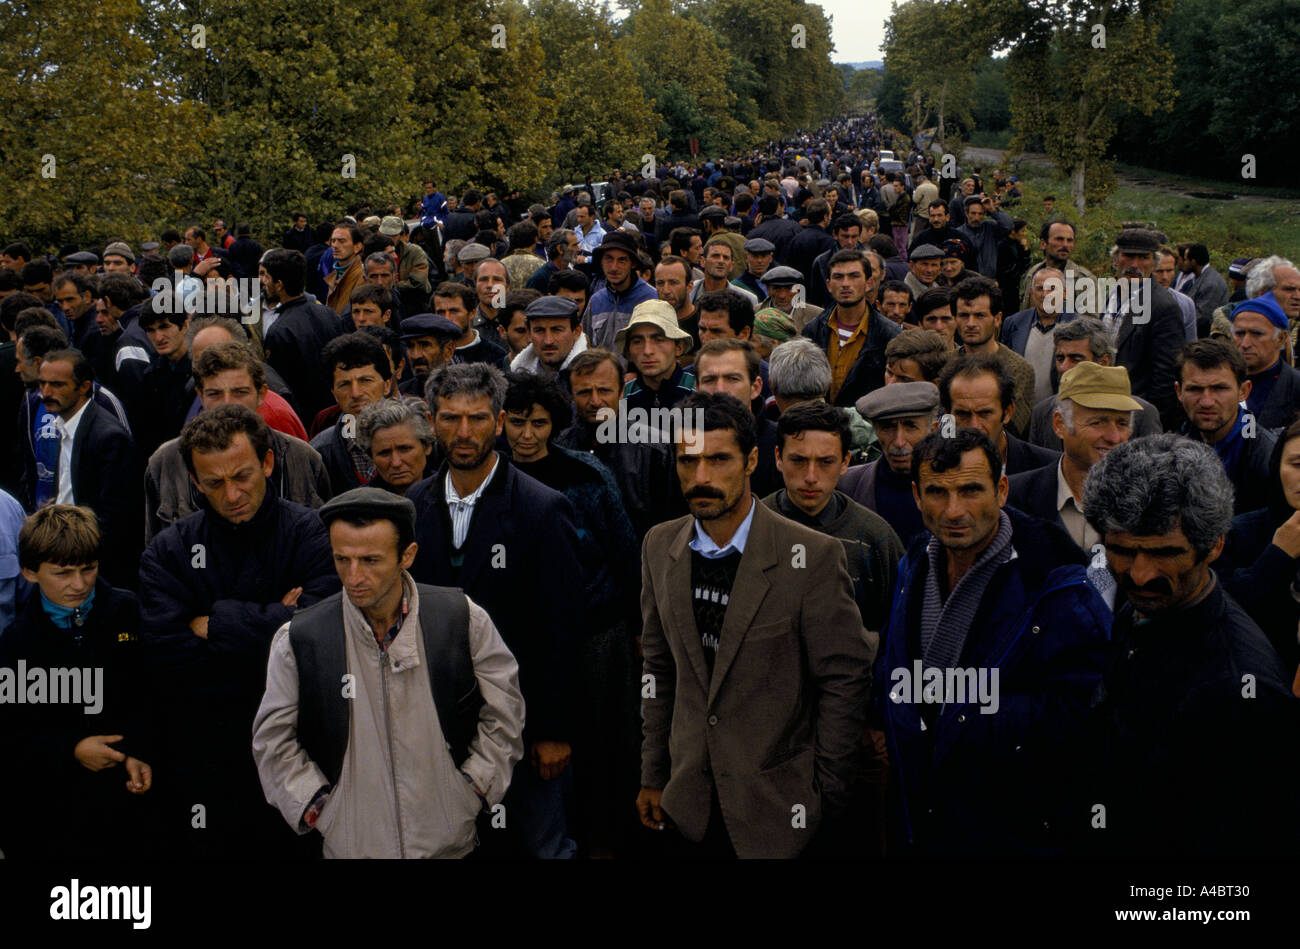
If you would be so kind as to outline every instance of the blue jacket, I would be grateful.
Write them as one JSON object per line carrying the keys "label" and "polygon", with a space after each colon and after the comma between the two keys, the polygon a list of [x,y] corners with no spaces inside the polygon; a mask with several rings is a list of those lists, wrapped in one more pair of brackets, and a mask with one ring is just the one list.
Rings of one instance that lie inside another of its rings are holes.
{"label": "blue jacket", "polygon": [[626,292],[619,294],[605,284],[592,296],[583,319],[583,328],[591,347],[602,347],[617,352],[615,340],[618,331],[627,326],[635,306],[645,301],[658,299],[656,291],[639,276]]}
{"label": "blue jacket", "polygon": [[1060,849],[1061,821],[1075,803],[1064,777],[1069,742],[1083,728],[1093,691],[1100,682],[1112,615],[1085,575],[1086,558],[1063,530],[1010,508],[1005,508],[1012,524],[1015,558],[997,568],[981,600],[959,663],[967,668],[998,670],[997,711],[990,715],[970,700],[945,705],[932,728],[922,729],[921,704],[890,701],[898,670],[912,671],[919,654],[919,636],[930,532],[919,534],[901,563],[893,607],[875,667],[876,701],[884,723],[891,765],[891,845],[902,851],[978,856],[1051,853]]}

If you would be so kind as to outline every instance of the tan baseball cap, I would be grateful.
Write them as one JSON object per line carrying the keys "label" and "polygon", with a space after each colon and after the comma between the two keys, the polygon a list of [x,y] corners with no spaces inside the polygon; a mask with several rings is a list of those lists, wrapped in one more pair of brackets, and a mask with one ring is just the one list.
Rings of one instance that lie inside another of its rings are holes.
{"label": "tan baseball cap", "polygon": [[1131,385],[1127,369],[1122,366],[1105,367],[1095,362],[1082,362],[1066,372],[1061,378],[1058,395],[1086,408],[1122,411],[1141,411],[1143,406],[1131,396]]}
{"label": "tan baseball cap", "polygon": [[686,352],[690,352],[693,346],[693,341],[690,334],[681,329],[676,318],[676,312],[670,304],[662,300],[649,300],[637,305],[633,310],[627,326],[617,332],[615,342],[618,351],[624,352],[627,335],[634,326],[645,324],[653,325],[660,329],[668,339],[686,341]]}

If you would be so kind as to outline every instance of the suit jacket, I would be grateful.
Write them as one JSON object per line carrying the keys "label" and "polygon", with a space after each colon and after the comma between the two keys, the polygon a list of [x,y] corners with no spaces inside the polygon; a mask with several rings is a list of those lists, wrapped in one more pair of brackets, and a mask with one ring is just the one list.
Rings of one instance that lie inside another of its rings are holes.
{"label": "suit jacket", "polygon": [[332,272],[325,277],[325,283],[328,289],[328,294],[324,304],[341,317],[350,310],[350,296],[353,291],[365,282],[364,268],[359,253],[353,259],[341,275]]}
{"label": "suit jacket", "polygon": [[131,436],[116,418],[92,399],[87,405],[74,436],[70,462],[73,503],[90,507],[96,514],[104,544],[101,560],[104,575],[114,583],[135,585],[135,574],[142,543],[138,513],[142,495],[142,474]]}
{"label": "suit jacket", "polygon": [[[713,674],[709,675],[692,607],[690,547],[695,521],[690,515],[654,527],[644,544],[642,595],[644,669],[655,692],[643,701],[642,786],[664,790],[662,805],[687,840],[701,841],[706,833],[715,785],[727,832],[739,857],[792,858],[806,846],[825,812],[833,815],[846,807],[870,690],[869,668],[876,651],[877,637],[863,628],[841,542],[788,520],[756,502],[751,528],[730,597]],[[792,826],[796,807],[802,806],[806,827]]]}
{"label": "suit jacket", "polygon": [[[1013,350],[1019,355],[1024,356],[1027,343],[1032,327],[1036,318],[1036,310],[1031,308],[1014,313],[1007,317],[1002,326],[1000,340],[1005,345]],[[1070,322],[1077,318],[1077,313],[1068,312],[1059,314],[1057,318],[1057,323],[1062,324]]]}
{"label": "suit jacket", "polygon": [[1006,432],[1007,445],[1004,463],[1007,477],[1020,473],[1055,464],[1059,461],[1060,453],[1043,448],[1017,438],[1009,432]]}
{"label": "suit jacket", "polygon": [[1174,390],[1174,368],[1176,356],[1186,342],[1181,310],[1169,291],[1153,282],[1151,288],[1150,311],[1144,323],[1134,323],[1134,315],[1131,311],[1124,314],[1116,336],[1117,354],[1113,364],[1123,366],[1128,370],[1133,394],[1150,401],[1159,411],[1163,428],[1168,431],[1177,430],[1186,418]]}
{"label": "suit jacket", "polygon": [[1225,279],[1208,263],[1184,291],[1191,298],[1201,318],[1208,321],[1214,310],[1228,301],[1229,292]]}
{"label": "suit jacket", "polygon": [[575,729],[576,647],[584,629],[584,575],[580,561],[574,509],[569,499],[513,467],[505,457],[499,455],[498,468],[476,502],[460,554],[463,559],[459,571],[452,565],[452,525],[445,494],[446,464],[434,476],[417,483],[407,491],[417,510],[416,534],[419,550],[410,572],[418,582],[460,588],[489,615],[519,665],[519,683],[527,705],[524,741],[572,741]]}
{"label": "suit jacket", "polygon": [[1064,524],[1056,507],[1059,465],[1048,465],[1032,470],[1018,473],[1009,477],[1009,490],[1007,505],[1040,519],[1054,523],[1064,529]]}

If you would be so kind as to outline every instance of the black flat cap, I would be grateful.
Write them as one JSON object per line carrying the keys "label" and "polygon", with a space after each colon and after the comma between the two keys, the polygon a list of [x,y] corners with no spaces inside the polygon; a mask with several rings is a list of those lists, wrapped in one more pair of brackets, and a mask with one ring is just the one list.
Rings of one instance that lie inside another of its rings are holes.
{"label": "black flat cap", "polygon": [[401,338],[406,340],[424,337],[433,337],[441,342],[462,337],[463,332],[457,324],[446,318],[430,313],[424,313],[405,318],[400,322]]}
{"label": "black flat cap", "polygon": [[576,301],[568,298],[556,296],[544,296],[528,304],[524,311],[526,320],[537,318],[561,318],[570,319],[579,311]]}
{"label": "black flat cap", "polygon": [[362,520],[389,520],[398,525],[400,534],[403,525],[410,529],[406,533],[414,533],[416,511],[413,502],[408,499],[375,487],[359,487],[345,492],[329,501],[318,511],[327,528],[335,519],[344,518]]}

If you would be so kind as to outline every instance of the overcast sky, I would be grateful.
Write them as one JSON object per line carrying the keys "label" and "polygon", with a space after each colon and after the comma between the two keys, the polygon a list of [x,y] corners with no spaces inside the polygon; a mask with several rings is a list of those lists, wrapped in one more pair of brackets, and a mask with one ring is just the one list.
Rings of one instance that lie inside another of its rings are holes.
{"label": "overcast sky", "polygon": [[833,39],[836,48],[831,59],[836,62],[858,62],[884,59],[880,46],[884,37],[884,24],[891,12],[891,0],[816,0],[833,19]]}

